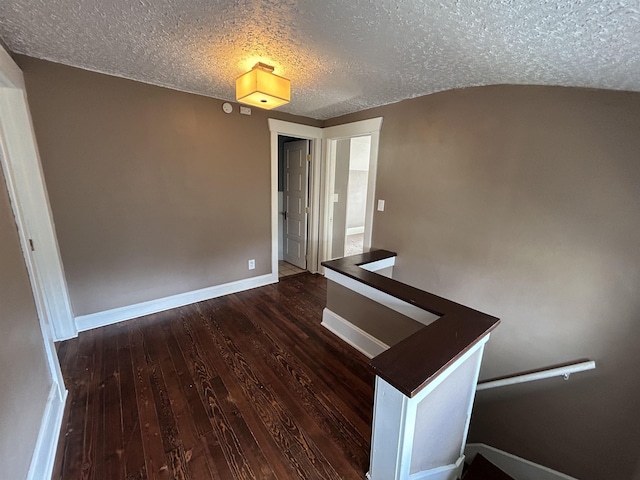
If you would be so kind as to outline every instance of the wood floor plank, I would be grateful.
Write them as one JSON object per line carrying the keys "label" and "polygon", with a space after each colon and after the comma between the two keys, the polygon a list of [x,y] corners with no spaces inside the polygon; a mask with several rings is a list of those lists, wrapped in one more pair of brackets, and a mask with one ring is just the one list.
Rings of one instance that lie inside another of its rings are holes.
{"label": "wood floor plank", "polygon": [[124,478],[125,474],[122,439],[122,419],[120,389],[120,376],[117,353],[118,336],[114,334],[103,338],[104,362],[102,386],[103,394],[103,412],[102,416],[103,422],[102,430],[103,434],[103,452],[104,462],[101,472],[104,479],[117,479]]}
{"label": "wood floor plank", "polygon": [[128,325],[120,325],[117,350],[118,368],[120,380],[121,412],[122,416],[121,425],[121,432],[124,461],[124,479],[129,480],[135,480],[147,478],[141,427],[136,399],[135,379]]}
{"label": "wood floor plank", "polygon": [[165,343],[167,347],[177,375],[179,383],[189,409],[189,414],[198,436],[204,436],[213,430],[206,411],[205,406],[195,387],[192,376],[182,351],[169,325],[166,321],[162,326],[165,336]]}
{"label": "wood floor plank", "polygon": [[215,318],[206,314],[200,305],[196,305],[204,325],[210,334],[228,367],[236,374],[238,381],[244,390],[246,395],[250,396],[255,404],[260,406],[263,412],[269,416],[269,423],[275,427],[274,433],[277,439],[282,441],[282,451],[287,452],[293,449],[297,453],[296,458],[310,463],[312,470],[307,472],[310,476],[314,470],[318,478],[330,479],[339,477],[333,467],[323,456],[292,414],[277,399],[269,384],[264,381],[259,374],[257,368],[253,368],[245,359],[241,351],[230,337],[224,334],[220,325]]}
{"label": "wood floor plank", "polygon": [[218,479],[223,480],[236,478],[233,474],[227,462],[222,448],[214,431],[213,430],[201,437],[202,442],[207,451],[208,457],[212,459],[212,463],[210,465],[212,475],[212,479]]}
{"label": "wood floor plank", "polygon": [[[168,347],[169,340],[163,327],[167,321],[163,321],[146,327],[146,331],[155,333],[154,351],[155,361],[160,367],[166,388],[169,412],[172,418],[165,420],[173,423],[173,434],[177,437],[173,441],[177,447],[176,452],[184,452],[180,458],[185,464],[191,478],[198,479],[212,477],[206,452],[203,446],[188,403],[189,399],[189,393],[197,393],[194,388],[184,389],[179,377]],[[209,420],[205,418],[206,422],[211,430]]]}
{"label": "wood floor plank", "polygon": [[[317,478],[317,476],[306,472],[312,472],[312,465],[306,458],[297,444],[291,437],[278,419],[270,405],[260,396],[256,394],[256,388],[251,388],[246,382],[253,383],[239,370],[232,367],[222,371],[221,375],[226,377],[229,385],[236,386],[239,392],[238,396],[246,398],[248,403],[255,412],[258,422],[258,427],[253,428],[252,435],[265,429],[270,440],[267,444],[261,443],[261,448],[265,451],[271,447],[270,443],[275,444],[275,457],[282,457],[286,463],[287,468],[292,471],[293,475],[284,478]],[[223,359],[224,357],[216,345],[212,343],[210,348],[215,356]],[[251,413],[244,407],[242,415],[246,418],[252,419]],[[206,336],[199,340],[206,344]],[[265,388],[261,383],[257,388]]]}
{"label": "wood floor plank", "polygon": [[[330,338],[326,340],[316,336],[311,341],[306,333],[304,340],[292,336],[290,325],[292,318],[286,306],[278,307],[277,304],[266,305],[261,301],[256,304],[255,310],[262,313],[265,327],[275,334],[283,345],[294,344],[287,349],[295,356],[303,360],[315,374],[316,379],[330,386],[335,398],[340,398],[347,408],[343,413],[348,416],[352,411],[356,413],[364,425],[370,425],[372,410],[370,406],[373,394],[370,386],[373,382],[373,374],[363,367],[366,361],[363,355],[354,350],[350,353],[360,359],[360,364],[349,361],[349,352],[342,352],[315,346],[314,342],[334,340]],[[368,378],[370,383],[360,382],[360,376]],[[360,372],[355,377],[352,372]],[[338,357],[338,361],[334,361],[334,357]],[[324,328],[318,325],[318,329]]]}
{"label": "wood floor plank", "polygon": [[160,428],[155,405],[151,383],[152,368],[149,364],[144,346],[144,337],[140,323],[136,319],[132,324],[129,333],[132,357],[135,367],[134,373],[135,377],[136,397],[138,412],[140,419],[142,441],[145,459],[145,470],[149,479],[159,479],[163,480],[171,478],[160,434]]}
{"label": "wood floor plank", "polygon": [[365,358],[320,325],[326,297],[326,279],[305,273],[282,279],[279,283],[167,311],[80,334],[78,338],[56,346],[69,395],[68,411],[61,435],[54,478],[61,480],[219,479],[224,480],[363,479],[368,467],[373,396],[373,377]]}
{"label": "wood floor plank", "polygon": [[[235,307],[244,311],[254,326],[259,331],[259,335],[251,334],[251,339],[258,339],[267,338],[277,351],[273,353],[274,358],[285,367],[286,371],[300,384],[306,388],[311,388],[315,391],[311,394],[316,398],[319,396],[325,400],[324,405],[328,412],[333,416],[337,414],[356,427],[362,436],[368,439],[371,429],[371,408],[361,409],[362,405],[357,403],[357,412],[364,412],[364,419],[354,415],[354,410],[342,402],[343,395],[328,395],[335,392],[335,385],[327,383],[318,373],[319,368],[309,368],[304,359],[315,362],[314,356],[305,350],[302,355],[294,355],[290,350],[280,347],[284,342],[280,333],[282,322],[274,321],[273,316],[266,316],[251,303],[237,299],[235,295],[229,297]],[[369,394],[373,393],[370,387],[374,380],[374,375],[363,362],[367,361],[363,357],[359,365],[351,365],[347,366],[349,374],[357,373],[358,375],[369,379]],[[367,398],[366,406],[372,402],[372,398]]]}
{"label": "wood floor plank", "polygon": [[206,360],[201,348],[198,344],[197,337],[191,329],[188,322],[182,320],[183,335],[182,339],[188,341],[188,345],[183,346],[189,353],[190,362],[193,366],[193,379],[200,395],[205,401],[208,417],[212,425],[227,463],[235,479],[256,479],[255,473],[247,461],[236,431],[235,433],[220,406],[211,382],[217,376],[217,372]]}
{"label": "wood floor plank", "polygon": [[273,480],[277,478],[271,466],[262,451],[259,445],[253,440],[253,436],[243,417],[240,413],[234,400],[227,390],[221,378],[218,376],[211,379],[212,387],[221,409],[229,420],[232,428],[238,438],[242,439],[243,450],[248,462],[251,466],[256,478],[267,480]]}
{"label": "wood floor plank", "polygon": [[150,376],[149,378],[162,442],[171,479],[191,480],[192,476],[188,464],[187,455],[177,427],[176,421],[161,365],[160,350],[162,339],[157,330],[152,325],[148,325],[142,330],[145,338],[145,352],[147,356]]}
{"label": "wood floor plank", "polygon": [[[278,478],[286,479],[299,477],[294,469],[284,459],[272,436],[260,419],[253,406],[243,392],[233,375],[226,368],[221,368],[217,373],[223,381],[243,419],[249,428],[253,437],[264,453]],[[194,334],[189,327],[184,326],[177,329],[176,335],[181,337],[185,354],[194,359],[194,345],[190,340]],[[218,355],[213,344],[205,344],[204,350],[211,352],[204,361],[212,361]],[[181,321],[193,323],[188,319],[183,317]],[[185,342],[187,335],[190,339]],[[189,362],[192,366],[194,362]]]}
{"label": "wood floor plank", "polygon": [[[314,388],[313,374],[307,371],[299,361],[287,354],[271,336],[248,318],[236,316],[233,321],[228,323],[228,331],[241,333],[249,342],[245,350],[252,360],[252,364],[262,365],[264,373],[273,379],[272,384],[278,385],[278,398],[289,398],[289,405],[308,423],[311,419],[316,425],[318,430],[312,429],[316,435],[314,440],[327,456],[340,460],[343,456],[338,454],[336,449],[345,454],[345,458],[353,462],[349,467],[362,471],[367,465],[370,442],[361,435],[346,416],[341,415],[323,393],[321,389]],[[233,296],[228,296],[228,302],[241,312],[245,305]],[[370,426],[366,426],[365,433],[370,433]]]}
{"label": "wood floor plank", "polygon": [[90,368],[87,389],[88,395],[84,428],[83,451],[83,458],[81,470],[79,479],[95,479],[99,478],[100,474],[99,466],[103,464],[104,458],[98,455],[101,443],[101,436],[100,425],[101,423],[100,408],[102,389],[102,338],[103,332],[96,330],[86,332],[85,338],[88,340],[82,345],[90,351],[85,352],[91,357],[92,368]]}

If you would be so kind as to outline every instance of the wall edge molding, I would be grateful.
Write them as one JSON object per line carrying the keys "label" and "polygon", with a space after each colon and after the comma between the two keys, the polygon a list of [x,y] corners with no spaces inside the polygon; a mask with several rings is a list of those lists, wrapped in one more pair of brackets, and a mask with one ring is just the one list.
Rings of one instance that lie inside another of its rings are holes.
{"label": "wall edge molding", "polygon": [[40,427],[34,451],[27,476],[27,480],[38,480],[51,478],[54,466],[59,437],[62,426],[65,406],[68,392],[64,389],[61,397],[56,381],[51,386]]}
{"label": "wall edge molding", "polygon": [[202,301],[271,284],[278,282],[277,272],[249,278],[170,296],[117,308],[80,316],[75,318],[76,327],[79,332],[113,324],[147,315],[164,311]]}
{"label": "wall edge molding", "polygon": [[327,308],[324,308],[321,325],[338,337],[362,353],[369,358],[373,358],[390,347],[386,344],[365,331],[354,325],[339,315]]}

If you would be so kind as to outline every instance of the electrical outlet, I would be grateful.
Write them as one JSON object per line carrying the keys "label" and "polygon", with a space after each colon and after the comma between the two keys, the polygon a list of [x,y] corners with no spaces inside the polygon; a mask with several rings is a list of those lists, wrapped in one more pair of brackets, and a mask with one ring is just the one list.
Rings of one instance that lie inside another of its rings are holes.
{"label": "electrical outlet", "polygon": [[255,259],[252,259],[248,260],[248,269],[251,270],[255,269]]}
{"label": "electrical outlet", "polygon": [[251,108],[249,107],[240,106],[240,114],[245,115],[251,115]]}

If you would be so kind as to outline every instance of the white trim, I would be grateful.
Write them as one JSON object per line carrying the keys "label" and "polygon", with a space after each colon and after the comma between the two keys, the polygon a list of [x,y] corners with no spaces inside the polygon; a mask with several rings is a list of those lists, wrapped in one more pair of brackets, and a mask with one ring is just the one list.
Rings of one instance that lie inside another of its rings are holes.
{"label": "white trim", "polygon": [[0,87],[25,90],[24,78],[22,72],[2,46],[0,46]]}
{"label": "white trim", "polygon": [[341,139],[370,134],[380,131],[384,117],[377,117],[369,119],[323,128],[323,135],[325,139]]}
{"label": "white trim", "polygon": [[[70,302],[54,229],[45,185],[24,93],[18,90],[7,89],[0,92],[0,152],[8,190],[11,197],[26,265],[29,273],[35,300],[41,316],[55,341],[73,337],[77,334],[74,328]],[[33,239],[35,251],[31,251],[29,239]]]}
{"label": "white trim", "polygon": [[355,235],[364,233],[365,229],[365,227],[363,226],[359,226],[357,227],[351,227],[346,229],[346,236]]}
{"label": "white trim", "polygon": [[595,361],[587,361],[565,366],[548,369],[526,374],[516,375],[496,380],[486,381],[480,382],[477,387],[478,391],[517,384],[545,379],[560,376],[564,376],[566,381],[570,374],[595,369],[596,365]]}
{"label": "white trim", "polygon": [[309,194],[310,201],[309,228],[307,251],[308,255],[307,264],[307,269],[312,272],[317,272],[319,268],[318,246],[320,217],[320,198],[322,146],[323,129],[316,127],[278,120],[270,118],[268,122],[271,135],[271,213],[272,271],[277,277],[278,267],[278,176],[278,135],[282,135],[311,140],[311,160]]}
{"label": "white trim", "polygon": [[335,169],[332,159],[335,158],[335,144],[337,140],[358,136],[371,135],[370,157],[365,218],[364,240],[363,245],[366,252],[371,247],[373,223],[374,218],[378,154],[379,148],[379,138],[383,120],[382,116],[375,118],[329,127],[323,129],[324,172],[323,181],[322,218],[320,222],[321,233],[320,240],[320,256],[322,260],[329,260],[331,256],[331,204],[333,197],[331,190]]}
{"label": "white trim", "polygon": [[[48,198],[25,91],[22,73],[4,49],[0,48],[0,88],[0,105],[0,155],[13,210],[15,215],[22,249],[40,319],[46,331],[45,337],[59,340],[76,336],[72,312]],[[29,238],[35,242],[36,251],[31,253]]]}
{"label": "white trim", "polygon": [[353,324],[344,318],[325,307],[323,314],[321,325],[369,358],[373,358],[389,348],[386,344]]}
{"label": "white trim", "polygon": [[[337,142],[323,140],[324,161],[323,170],[323,181],[321,197],[321,201],[322,211],[320,229],[320,255],[322,260],[328,260],[333,259],[332,247],[333,241],[333,218],[334,202],[335,178]],[[324,274],[324,267],[321,266],[320,272]]]}
{"label": "white trim", "polygon": [[219,285],[136,304],[76,317],[75,321],[78,331],[84,331],[155,313],[206,300],[279,282],[277,271],[274,273],[263,275]]}
{"label": "white trim", "polygon": [[408,475],[409,480],[456,480],[460,478],[464,467],[465,455],[461,455],[454,464],[447,465],[432,469]]}
{"label": "white trim", "polygon": [[370,249],[372,242],[372,236],[375,207],[378,155],[380,130],[382,122],[382,118],[379,118],[380,122],[377,130],[371,132],[370,160],[369,165],[369,169],[365,218],[364,247],[366,249]]}
{"label": "white trim", "polygon": [[[51,213],[25,92],[22,72],[4,49],[0,47],[0,111],[0,163],[5,175],[6,185],[14,214],[23,256],[31,284],[49,370],[60,397],[65,396],[64,382],[55,350],[54,339],[67,334],[75,336],[75,328]],[[29,246],[29,238],[35,239],[36,251],[32,253]],[[72,326],[71,333],[65,329],[70,322]]]}
{"label": "white trim", "polygon": [[466,445],[465,453],[470,462],[479,453],[503,471],[518,480],[576,480],[578,479],[535,463],[517,456],[482,443],[472,443]]}
{"label": "white trim", "polygon": [[370,286],[327,268],[325,271],[325,277],[329,280],[333,281],[393,310],[412,319],[425,325],[428,325],[439,318],[439,317],[427,311],[410,304]]}
{"label": "white trim", "polygon": [[396,266],[395,265],[396,256],[390,257],[360,265],[362,269],[373,272]]}
{"label": "white trim", "polygon": [[319,127],[315,127],[307,125],[290,122],[269,118],[268,121],[270,131],[281,135],[290,136],[303,139],[316,139],[314,138],[322,139],[323,135],[323,129]]}
{"label": "white trim", "polygon": [[67,394],[66,389],[61,396],[56,384],[52,384],[48,397],[43,416],[30,466],[26,480],[39,480],[51,478],[53,470],[57,447],[64,414],[64,410]]}

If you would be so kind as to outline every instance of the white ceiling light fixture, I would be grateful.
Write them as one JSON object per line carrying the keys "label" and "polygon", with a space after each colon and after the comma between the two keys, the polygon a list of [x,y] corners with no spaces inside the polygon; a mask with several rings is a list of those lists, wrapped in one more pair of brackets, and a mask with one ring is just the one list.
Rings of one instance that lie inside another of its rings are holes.
{"label": "white ceiling light fixture", "polygon": [[274,67],[258,62],[250,71],[242,75],[236,79],[236,98],[238,102],[269,110],[283,105],[289,103],[290,99],[290,80],[274,74]]}

